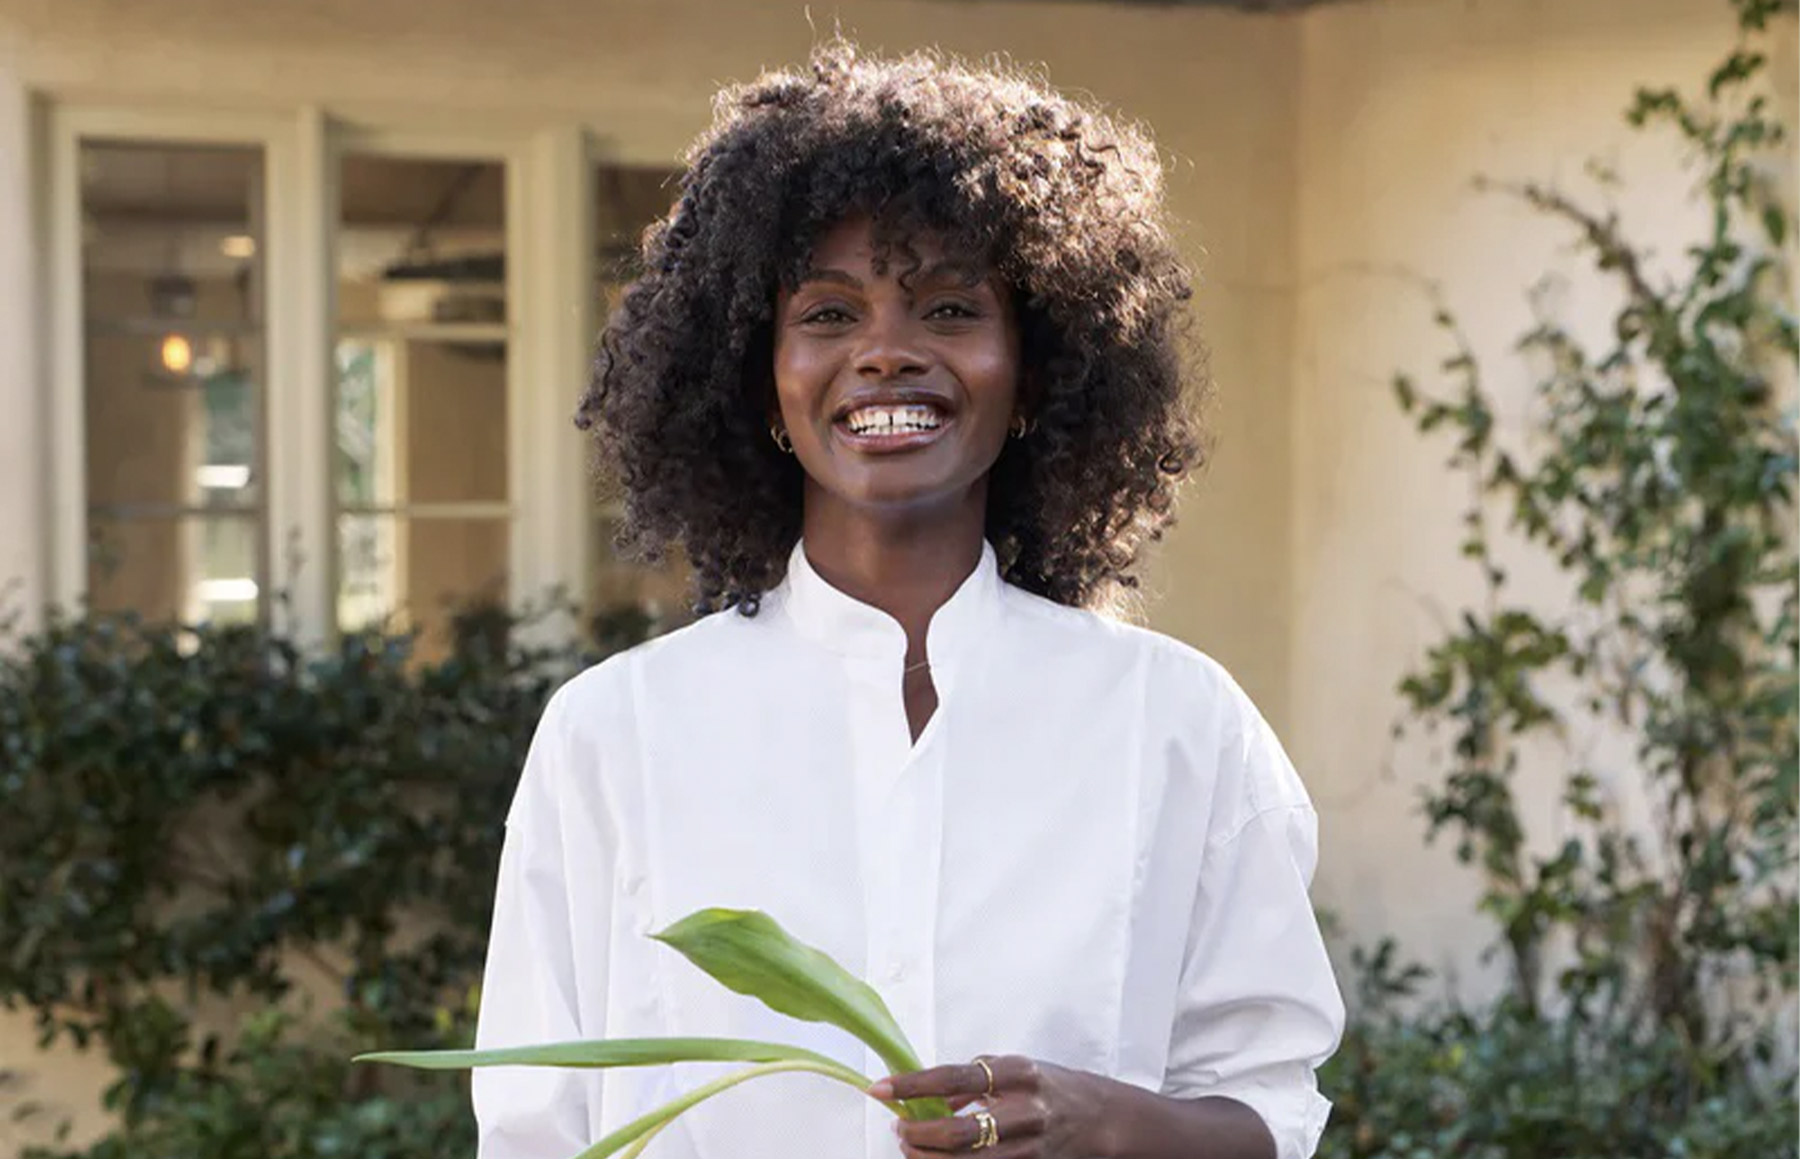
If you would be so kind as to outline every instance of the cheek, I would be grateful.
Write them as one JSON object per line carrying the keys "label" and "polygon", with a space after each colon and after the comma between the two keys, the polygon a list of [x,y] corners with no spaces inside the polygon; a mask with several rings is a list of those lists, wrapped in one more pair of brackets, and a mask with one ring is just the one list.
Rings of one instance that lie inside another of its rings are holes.
{"label": "cheek", "polygon": [[964,380],[984,417],[997,417],[1002,424],[1010,423],[1019,392],[1020,367],[1018,358],[1012,351],[1002,348],[986,352],[977,359],[971,360]]}
{"label": "cheek", "polygon": [[812,382],[816,375],[816,371],[799,347],[786,343],[777,343],[772,360],[774,403],[783,414],[797,419],[812,390]]}

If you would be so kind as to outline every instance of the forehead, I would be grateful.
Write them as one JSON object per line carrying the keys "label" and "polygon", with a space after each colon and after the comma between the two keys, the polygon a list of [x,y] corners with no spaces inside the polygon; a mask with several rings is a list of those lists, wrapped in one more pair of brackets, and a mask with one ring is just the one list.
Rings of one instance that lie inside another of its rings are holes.
{"label": "forehead", "polygon": [[933,263],[945,256],[945,241],[938,232],[922,227],[899,231],[892,228],[878,229],[873,219],[863,214],[840,220],[822,231],[812,244],[809,264],[814,267],[863,268],[895,261],[895,250],[903,250],[905,258],[916,258],[923,263]]}
{"label": "forehead", "polygon": [[876,222],[863,215],[848,216],[821,231],[793,274],[796,284],[811,280],[816,275],[835,270],[858,278],[893,279],[908,287],[919,277],[936,281],[946,277],[970,284],[994,281],[997,275],[992,266],[968,246],[922,223]]}

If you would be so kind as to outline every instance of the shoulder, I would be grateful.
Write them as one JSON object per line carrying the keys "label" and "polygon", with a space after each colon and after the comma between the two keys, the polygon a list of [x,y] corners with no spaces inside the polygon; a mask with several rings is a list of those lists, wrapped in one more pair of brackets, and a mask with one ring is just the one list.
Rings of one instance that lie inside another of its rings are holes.
{"label": "shoulder", "polygon": [[1234,715],[1254,708],[1242,689],[1221,664],[1196,647],[1152,629],[1084,609],[1062,605],[1010,585],[1004,591],[1008,619],[1016,626],[1013,635],[1031,649],[1053,651],[1061,657],[1128,667],[1142,671],[1147,693],[1171,706],[1180,705],[1185,713],[1208,715],[1214,710]]}
{"label": "shoulder", "polygon": [[545,712],[546,726],[577,731],[622,725],[646,696],[662,699],[704,692],[712,683],[741,677],[745,664],[754,664],[757,641],[768,632],[770,613],[766,610],[753,618],[729,609],[708,615],[690,624],[613,655],[570,678],[552,696]]}
{"label": "shoulder", "polygon": [[1311,807],[1306,789],[1274,731],[1254,701],[1224,665],[1200,649],[1162,633],[1085,610],[1066,607],[1019,589],[1007,588],[1008,616],[1018,624],[1014,637],[1028,642],[1021,646],[1042,651],[1044,662],[1077,660],[1090,669],[1096,667],[1130,680],[1141,695],[1141,725],[1152,750],[1173,754],[1176,765],[1209,782],[1219,807],[1216,834],[1227,835],[1255,816],[1276,810]]}
{"label": "shoulder", "polygon": [[742,680],[744,668],[718,660],[738,648],[755,619],[724,611],[614,655],[575,674],[551,693],[539,720],[521,783],[562,802],[572,793],[612,797],[631,781],[646,740],[655,724],[645,716],[648,708],[668,720],[684,718],[691,707],[715,697],[719,680]]}

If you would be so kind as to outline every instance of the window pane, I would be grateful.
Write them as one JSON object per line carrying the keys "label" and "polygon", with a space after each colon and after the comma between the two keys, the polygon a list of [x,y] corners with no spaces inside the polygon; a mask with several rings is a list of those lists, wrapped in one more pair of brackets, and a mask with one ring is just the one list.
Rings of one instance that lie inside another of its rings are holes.
{"label": "window pane", "polygon": [[258,525],[254,518],[240,515],[201,515],[166,518],[116,518],[101,515],[90,519],[89,598],[94,610],[106,612],[134,611],[154,621],[247,621],[257,618],[262,602]]}
{"label": "window pane", "polygon": [[507,496],[506,370],[503,353],[483,348],[432,341],[408,341],[404,359],[408,403],[404,453],[407,500],[411,503],[505,501]]}
{"label": "window pane", "polygon": [[392,445],[395,416],[393,343],[373,340],[343,340],[337,346],[336,447],[336,489],[338,502],[347,508],[393,505],[396,494]]}
{"label": "window pane", "polygon": [[354,630],[382,622],[419,629],[429,650],[446,645],[450,616],[475,606],[505,602],[507,595],[508,521],[502,518],[442,518],[347,514],[339,517],[339,548],[342,572],[338,604],[340,628]]}
{"label": "window pane", "polygon": [[395,517],[342,515],[338,520],[339,581],[337,603],[337,612],[340,629],[354,631],[382,621],[395,614],[398,604],[399,577],[401,565]]}
{"label": "window pane", "polygon": [[[253,547],[261,517],[263,370],[261,226],[263,162],[261,149],[90,139],[81,144],[86,483],[95,551],[120,535],[140,550],[117,565],[97,557],[90,560],[90,575],[111,577],[106,598],[114,608],[131,607],[147,615],[239,616],[258,601],[194,597],[191,584],[215,564],[244,591],[263,587],[264,564],[253,550],[228,567],[219,561],[239,549],[215,544],[210,555],[170,546],[195,538],[178,528],[216,526],[179,517],[210,511],[237,511],[230,535]],[[158,520],[128,532],[98,526],[124,517]]]}
{"label": "window pane", "polygon": [[603,164],[597,168],[595,180],[596,200],[595,229],[600,252],[596,270],[602,295],[633,277],[639,268],[638,253],[644,231],[668,212],[679,193],[680,169]]}
{"label": "window pane", "polygon": [[[257,382],[242,370],[223,371],[178,382],[142,373],[145,362],[157,358],[155,343],[148,338],[90,333],[86,345],[87,377],[86,430],[88,502],[101,507],[150,503],[254,510],[259,506]],[[260,362],[260,342],[242,349],[254,349]]]}
{"label": "window pane", "polygon": [[[343,161],[340,238],[336,496],[341,516],[340,618],[347,628],[384,614],[434,615],[443,597],[468,600],[488,595],[504,578],[508,524],[500,515],[509,498],[507,444],[510,419],[507,395],[508,307],[505,297],[505,169],[499,162],[427,160],[354,154]],[[431,562],[413,568],[419,552]]]}

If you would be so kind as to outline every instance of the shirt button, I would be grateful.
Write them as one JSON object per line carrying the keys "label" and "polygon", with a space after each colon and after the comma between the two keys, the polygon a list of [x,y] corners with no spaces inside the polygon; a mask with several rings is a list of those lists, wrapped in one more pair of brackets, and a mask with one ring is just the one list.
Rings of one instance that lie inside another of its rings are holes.
{"label": "shirt button", "polygon": [[904,981],[908,975],[908,971],[904,963],[896,961],[889,964],[885,972],[885,981],[892,983],[899,983]]}

